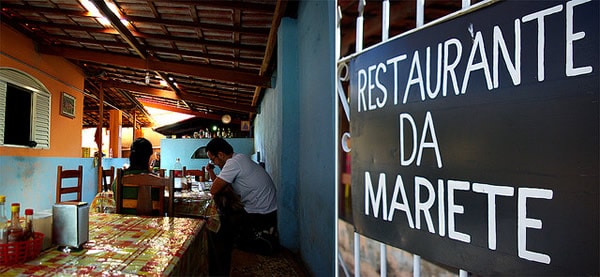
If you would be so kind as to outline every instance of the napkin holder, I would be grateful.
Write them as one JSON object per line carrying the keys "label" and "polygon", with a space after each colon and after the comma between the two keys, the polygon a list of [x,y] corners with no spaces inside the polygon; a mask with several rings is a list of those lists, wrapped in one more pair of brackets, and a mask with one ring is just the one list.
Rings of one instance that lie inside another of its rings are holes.
{"label": "napkin holder", "polygon": [[66,252],[82,250],[83,248],[83,244],[89,240],[89,205],[85,202],[61,202],[53,205],[53,220],[52,227],[53,243],[58,246],[58,249]]}

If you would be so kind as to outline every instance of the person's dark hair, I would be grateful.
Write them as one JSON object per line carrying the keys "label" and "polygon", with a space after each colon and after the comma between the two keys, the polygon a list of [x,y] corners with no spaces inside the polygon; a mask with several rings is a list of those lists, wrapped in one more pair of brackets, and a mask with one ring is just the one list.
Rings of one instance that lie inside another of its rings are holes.
{"label": "person's dark hair", "polygon": [[223,152],[223,153],[228,155],[233,153],[233,148],[225,139],[221,138],[213,138],[206,146],[206,151],[211,153],[213,155],[217,155],[218,152]]}
{"label": "person's dark hair", "polygon": [[149,161],[150,157],[153,153],[153,150],[151,142],[144,138],[138,138],[131,144],[129,160],[130,160],[130,165],[129,169],[136,170],[149,170]]}

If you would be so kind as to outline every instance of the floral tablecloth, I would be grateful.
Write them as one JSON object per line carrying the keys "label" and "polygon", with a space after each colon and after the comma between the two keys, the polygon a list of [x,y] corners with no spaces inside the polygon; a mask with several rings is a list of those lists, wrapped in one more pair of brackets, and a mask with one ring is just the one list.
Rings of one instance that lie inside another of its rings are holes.
{"label": "floral tablecloth", "polygon": [[174,193],[174,216],[179,217],[198,217],[207,219],[207,228],[216,233],[220,227],[220,220],[218,210],[209,192],[202,191],[184,191]]}
{"label": "floral tablecloth", "polygon": [[202,231],[205,221],[201,219],[165,217],[145,217],[115,214],[99,214],[90,214],[89,223],[89,240],[81,251],[69,253],[57,250],[56,246],[42,252],[38,257],[25,263],[8,267],[0,267],[0,276],[107,276],[140,276],[190,275],[199,276],[208,275],[208,254],[206,240],[206,232]]}

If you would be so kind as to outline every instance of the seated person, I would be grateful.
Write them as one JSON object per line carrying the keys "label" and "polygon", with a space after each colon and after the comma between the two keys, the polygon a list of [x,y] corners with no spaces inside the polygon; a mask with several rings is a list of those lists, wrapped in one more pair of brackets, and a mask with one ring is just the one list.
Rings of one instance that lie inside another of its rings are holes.
{"label": "seated person", "polygon": [[[221,227],[213,239],[219,241],[222,252],[217,258],[225,262],[224,268],[229,268],[229,258],[234,245],[240,249],[265,254],[272,254],[276,249],[278,244],[277,225],[277,212],[276,189],[272,179],[262,167],[243,154],[234,152],[233,147],[225,140],[221,138],[214,138],[206,145],[206,152],[212,164],[208,164],[207,170],[213,183],[210,191],[221,213]],[[220,168],[219,176],[214,173],[214,164]]]}
{"label": "seated person", "polygon": [[[123,171],[123,176],[131,174],[151,174],[152,172],[150,166],[150,158],[153,154],[153,150],[151,142],[144,138],[138,138],[132,142],[130,149],[130,154],[129,158],[130,166]],[[138,193],[137,188],[125,187],[123,190],[123,199],[136,199]],[[156,201],[159,197],[158,192],[160,191],[152,189],[152,199]],[[121,212],[127,214],[136,214],[135,209],[128,209],[124,208]],[[113,191],[116,192],[116,179],[112,186]]]}

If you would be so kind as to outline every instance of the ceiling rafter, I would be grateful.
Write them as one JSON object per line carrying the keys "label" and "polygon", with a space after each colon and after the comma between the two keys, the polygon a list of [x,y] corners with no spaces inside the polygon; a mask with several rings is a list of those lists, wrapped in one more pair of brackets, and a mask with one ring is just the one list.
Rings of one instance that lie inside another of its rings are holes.
{"label": "ceiling rafter", "polygon": [[[224,69],[215,68],[214,66],[206,66],[180,63],[165,61],[156,61],[150,60],[148,63],[148,70],[172,72],[185,75],[196,76],[200,78],[214,79],[228,82],[244,84],[253,86],[270,87],[270,78],[238,70]],[[84,61],[113,64],[118,66],[138,68],[139,69],[146,69],[146,64],[145,60],[128,56],[108,53],[99,51],[85,50],[67,47],[59,47],[39,46],[38,50],[41,53],[61,56],[66,58]]]}
{"label": "ceiling rafter", "polygon": [[[274,51],[277,39],[277,32],[282,18],[285,12],[287,4],[287,0],[278,0],[276,6],[272,20],[272,25],[270,33],[267,41],[267,45],[265,53],[263,59],[263,63],[259,72],[259,76],[264,76],[270,63],[270,61]],[[257,105],[260,94],[261,96],[262,87],[256,87],[252,103],[253,106]]]}
{"label": "ceiling rafter", "polygon": [[[265,46],[247,44],[222,42],[205,40],[201,38],[181,37],[173,35],[167,35],[151,34],[134,31],[130,31],[134,36],[139,38],[146,39],[167,40],[179,43],[191,43],[201,45],[207,47],[212,47],[227,48],[232,50],[242,48],[248,51],[259,53],[264,52]],[[31,30],[33,26],[40,28],[50,28],[66,30],[81,31],[91,33],[101,33],[106,34],[119,35],[118,31],[111,28],[95,27],[76,25],[45,22],[40,22],[29,20],[22,20],[20,22],[23,28]]]}
{"label": "ceiling rafter", "polygon": [[114,82],[106,82],[102,85],[109,87],[116,88],[138,92],[154,96],[172,99],[188,101],[198,103],[205,105],[214,106],[223,108],[234,111],[245,112],[249,113],[256,112],[256,108],[249,105],[242,105],[238,104],[234,105],[225,103],[221,101],[206,97],[199,96],[195,94],[183,92],[175,96],[173,91],[150,88],[133,84],[128,84],[112,81]]}
{"label": "ceiling rafter", "polygon": [[[93,111],[99,107],[108,105],[132,115],[123,121],[123,126],[135,122],[135,126],[151,126],[152,120],[143,107],[142,100],[169,107],[174,107],[214,121],[226,113],[240,120],[252,120],[258,108],[252,101],[258,89],[272,86],[269,70],[273,70],[272,61],[262,61],[266,57],[271,58],[276,38],[272,37],[282,17],[273,15],[282,2],[258,0],[208,1],[148,0],[90,0],[97,7],[101,14],[90,13],[79,1],[61,1],[51,0],[19,1],[2,1],[0,21],[11,26],[34,41],[37,53],[64,57],[82,69],[84,80],[84,112],[83,125],[89,126],[103,116],[107,123],[107,111]],[[102,84],[105,100],[103,104],[99,104],[95,84]],[[119,10],[114,13],[107,7],[111,1]],[[110,25],[106,25],[100,15],[109,20]]]}

